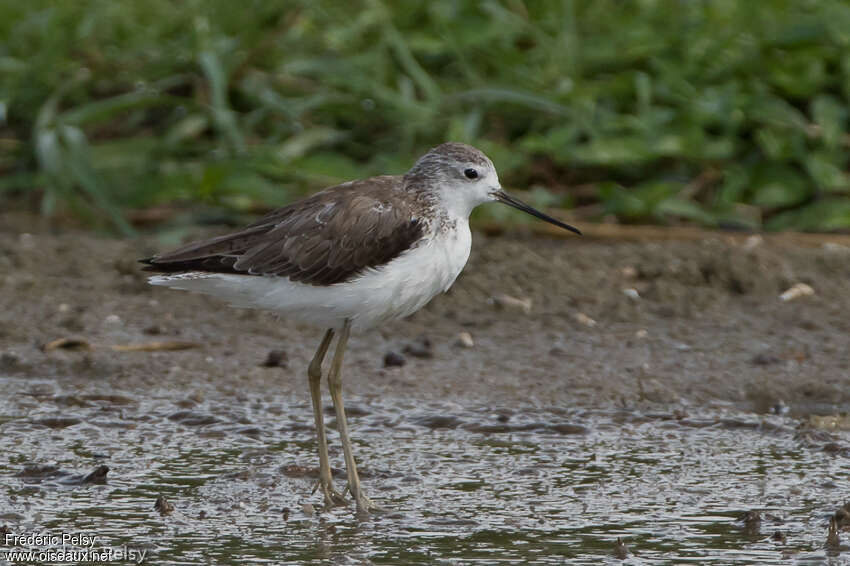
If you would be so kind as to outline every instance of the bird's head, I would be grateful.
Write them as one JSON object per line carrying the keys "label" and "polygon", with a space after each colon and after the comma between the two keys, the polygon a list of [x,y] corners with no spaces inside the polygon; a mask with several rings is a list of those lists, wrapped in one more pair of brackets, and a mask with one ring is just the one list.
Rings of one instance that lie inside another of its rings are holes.
{"label": "bird's head", "polygon": [[498,201],[523,211],[543,220],[581,235],[579,230],[545,214],[505,192],[501,187],[496,170],[491,160],[481,151],[471,146],[456,142],[448,142],[433,148],[418,160],[405,176],[406,184],[438,193],[441,202],[453,213],[464,218],[468,216],[475,207],[486,202]]}

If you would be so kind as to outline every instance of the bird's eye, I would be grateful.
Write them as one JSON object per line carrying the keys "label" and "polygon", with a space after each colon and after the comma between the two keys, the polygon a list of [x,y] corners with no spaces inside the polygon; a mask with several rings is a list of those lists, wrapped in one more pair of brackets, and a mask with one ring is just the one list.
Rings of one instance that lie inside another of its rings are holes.
{"label": "bird's eye", "polygon": [[469,179],[475,179],[478,177],[478,173],[476,169],[470,168],[468,168],[464,170],[464,175]]}

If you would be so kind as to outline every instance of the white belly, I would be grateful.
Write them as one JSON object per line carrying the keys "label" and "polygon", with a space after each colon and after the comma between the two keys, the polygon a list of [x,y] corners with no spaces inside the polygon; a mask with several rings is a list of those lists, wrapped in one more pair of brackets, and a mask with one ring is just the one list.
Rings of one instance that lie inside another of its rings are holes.
{"label": "white belly", "polygon": [[389,319],[405,317],[420,309],[437,294],[448,290],[468,260],[471,244],[471,235],[467,221],[458,219],[453,229],[426,240],[381,267],[369,270],[354,280],[329,286],[316,286],[293,282],[285,278],[194,272],[185,274],[156,276],[149,279],[151,284],[215,295],[237,307],[258,308],[279,312],[284,316],[324,328],[340,328],[345,319],[351,319],[353,329],[367,329]]}

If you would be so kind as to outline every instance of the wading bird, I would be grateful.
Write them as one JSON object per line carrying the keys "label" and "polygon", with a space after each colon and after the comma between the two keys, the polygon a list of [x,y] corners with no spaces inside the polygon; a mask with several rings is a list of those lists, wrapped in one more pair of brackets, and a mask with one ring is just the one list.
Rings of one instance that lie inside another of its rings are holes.
{"label": "wading bird", "polygon": [[341,184],[274,211],[242,230],[184,246],[143,260],[149,270],[163,273],[149,278],[151,284],[215,295],[235,306],[266,309],[327,330],[308,368],[320,464],[319,483],[326,507],[344,503],[344,496],[334,488],[329,461],[320,393],[323,361],[335,334],[339,337],[328,375],[328,383],[337,418],[347,472],[349,490],[359,513],[375,509],[363,491],[352,451],[342,397],[342,373],[343,357],[350,332],[372,328],[388,320],[409,316],[452,285],[469,258],[471,239],[468,217],[475,206],[492,201],[501,202],[580,235],[580,231],[545,214],[502,191],[492,160],[472,146],[449,142],[431,149],[403,176],[380,176]]}

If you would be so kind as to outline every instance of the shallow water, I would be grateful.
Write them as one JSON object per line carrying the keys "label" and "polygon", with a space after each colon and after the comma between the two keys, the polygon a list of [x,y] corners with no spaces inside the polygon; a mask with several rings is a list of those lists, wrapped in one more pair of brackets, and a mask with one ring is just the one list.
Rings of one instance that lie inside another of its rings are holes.
{"label": "shallow water", "polygon": [[[188,399],[176,390],[133,392],[64,391],[58,382],[6,378],[0,384],[9,394],[0,399],[0,442],[7,457],[0,460],[0,521],[13,533],[80,533],[98,537],[97,547],[123,547],[146,552],[147,563],[192,564],[220,563],[333,564],[778,564],[847,564],[850,548],[825,548],[828,518],[849,495],[847,454],[823,449],[836,437],[803,428],[795,418],[715,410],[648,413],[632,410],[591,411],[554,407],[481,407],[449,402],[429,403],[397,397],[348,399],[350,425],[366,491],[385,511],[365,520],[355,520],[352,507],[311,513],[304,503],[321,504],[320,496],[310,494],[317,460],[308,395],[288,397],[249,392],[237,398]],[[342,460],[332,416],[328,413],[333,465],[341,466]],[[106,484],[91,483],[83,478],[102,463],[109,467]],[[761,510],[761,525],[748,527],[739,519],[746,510]],[[630,556],[622,561],[612,554],[618,536],[626,540]],[[153,507],[160,494],[175,507],[164,517]],[[337,489],[345,485],[343,470],[336,470]],[[786,535],[785,543],[773,540],[776,530]]]}

